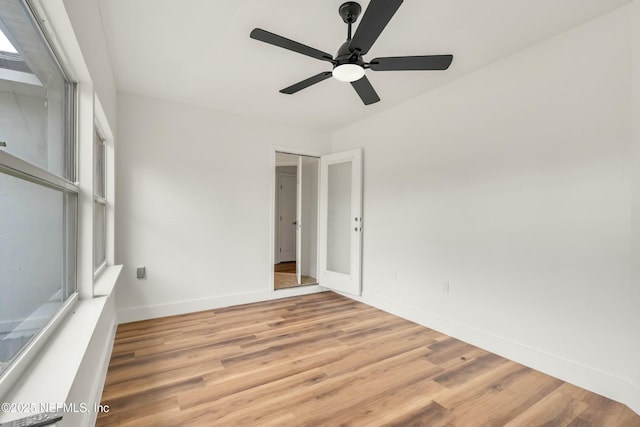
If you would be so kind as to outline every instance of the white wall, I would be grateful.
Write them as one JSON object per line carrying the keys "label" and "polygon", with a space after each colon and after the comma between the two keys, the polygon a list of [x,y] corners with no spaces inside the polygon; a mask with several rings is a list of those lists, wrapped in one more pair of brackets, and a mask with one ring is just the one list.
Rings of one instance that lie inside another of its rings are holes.
{"label": "white wall", "polygon": [[[631,246],[631,263],[632,267],[629,300],[635,302],[637,314],[640,300],[640,184],[640,0],[635,0],[630,7],[631,11],[632,69],[632,85],[631,89],[632,99],[632,113],[631,117],[632,129],[632,154],[630,158],[631,166],[632,191],[631,222],[632,239]],[[631,379],[636,386],[640,385],[640,364],[634,363]],[[634,325],[637,331],[640,324],[640,318],[636,316]],[[638,351],[637,338],[633,343],[632,351]]]}
{"label": "white wall", "polygon": [[64,4],[83,55],[84,60],[90,73],[94,88],[101,101],[110,125],[114,132],[117,126],[116,119],[117,98],[116,87],[103,26],[98,0],[64,0]]}
{"label": "white wall", "polygon": [[[452,83],[333,134],[332,151],[364,146],[364,227],[363,300],[632,405],[636,411],[640,410],[640,379],[636,365],[639,352],[638,272],[631,276],[632,265],[638,264],[637,251],[632,261],[630,251],[631,174],[634,169],[636,197],[638,188],[638,157],[632,159],[630,126],[631,80],[630,7],[625,7],[507,58]],[[444,293],[444,284],[449,283],[450,293]],[[640,224],[636,210],[633,224]]]}
{"label": "white wall", "polygon": [[[271,258],[273,219],[273,145],[325,152],[329,141],[328,135],[211,110],[120,93],[118,104],[119,141],[117,157],[118,192],[116,202],[116,262],[124,264],[118,295],[120,321],[125,321],[197,310],[265,298],[269,295],[272,272]],[[142,280],[134,278],[137,266],[147,266],[147,278]]]}

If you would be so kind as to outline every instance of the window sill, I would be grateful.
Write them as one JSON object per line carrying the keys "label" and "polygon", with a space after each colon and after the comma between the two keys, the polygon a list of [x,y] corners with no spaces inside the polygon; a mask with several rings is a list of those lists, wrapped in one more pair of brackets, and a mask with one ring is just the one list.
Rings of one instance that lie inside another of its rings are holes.
{"label": "window sill", "polygon": [[122,265],[117,265],[113,266],[107,266],[103,268],[96,280],[94,284],[94,297],[105,296],[110,296],[114,288],[120,273],[123,267]]}
{"label": "window sill", "polygon": [[0,423],[7,422],[47,410],[47,408],[64,408],[77,375],[94,333],[109,300],[108,296],[113,290],[122,266],[111,266],[106,268],[96,283],[96,297],[92,299],[79,300],[71,312],[50,338],[19,380],[7,394],[1,397],[0,402],[11,404],[16,411],[0,412]]}

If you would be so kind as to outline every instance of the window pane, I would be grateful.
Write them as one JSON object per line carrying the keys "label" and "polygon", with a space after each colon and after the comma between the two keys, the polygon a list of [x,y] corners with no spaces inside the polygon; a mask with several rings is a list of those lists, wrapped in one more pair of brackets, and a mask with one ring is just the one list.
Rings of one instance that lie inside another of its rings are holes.
{"label": "window pane", "polygon": [[106,243],[106,205],[99,203],[94,203],[94,268],[96,269],[104,263],[106,259],[106,253],[105,249]]}
{"label": "window pane", "polygon": [[73,252],[69,247],[74,240],[74,230],[70,230],[68,213],[75,210],[70,197],[62,192],[0,173],[0,375],[7,365],[53,316],[73,290],[72,276],[68,271],[74,264],[67,264]]}
{"label": "window pane", "polygon": [[327,270],[350,275],[351,259],[351,182],[352,166],[351,162],[333,164],[328,166],[328,186],[327,207],[328,211],[327,224]]}
{"label": "window pane", "polygon": [[71,87],[64,77],[29,13],[19,0],[0,0],[0,29],[18,53],[2,52],[0,58],[0,148],[39,166],[61,177],[71,179],[68,162],[71,144],[66,142],[70,128],[65,120]]}
{"label": "window pane", "polygon": [[104,199],[106,194],[106,166],[105,147],[103,141],[95,129],[94,130],[94,194]]}

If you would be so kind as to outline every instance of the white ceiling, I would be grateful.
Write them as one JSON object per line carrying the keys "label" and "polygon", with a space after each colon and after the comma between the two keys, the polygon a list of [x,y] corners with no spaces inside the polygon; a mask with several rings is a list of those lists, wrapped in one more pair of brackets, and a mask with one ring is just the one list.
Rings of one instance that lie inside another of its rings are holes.
{"label": "white ceiling", "polygon": [[[99,0],[117,86],[122,91],[212,108],[240,114],[322,129],[333,129],[384,110],[522,49],[626,4],[626,0],[406,0],[364,60],[370,60],[374,57],[452,53],[455,59],[448,71],[366,72],[380,97],[382,102],[365,107],[349,84],[330,79],[292,95],[279,94],[278,90],[330,68],[331,64],[250,39],[249,34],[254,27],[259,27],[334,55],[346,36],[346,26],[337,13],[341,0]],[[365,10],[370,0],[363,0],[359,2]]]}

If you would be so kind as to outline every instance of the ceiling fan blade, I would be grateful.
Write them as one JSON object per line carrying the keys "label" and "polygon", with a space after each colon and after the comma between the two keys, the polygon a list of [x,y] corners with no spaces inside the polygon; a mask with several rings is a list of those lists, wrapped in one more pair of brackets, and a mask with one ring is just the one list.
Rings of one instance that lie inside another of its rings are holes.
{"label": "ceiling fan blade", "polygon": [[351,82],[351,84],[362,100],[365,105],[369,105],[380,101],[379,97],[369,81],[365,75],[361,79]]}
{"label": "ceiling fan blade", "polygon": [[412,56],[376,58],[371,61],[369,67],[375,71],[390,71],[413,70],[447,70],[453,59],[453,55],[429,55],[427,56]]}
{"label": "ceiling fan blade", "polygon": [[371,0],[351,41],[349,46],[351,50],[358,49],[363,56],[368,52],[404,0]]}
{"label": "ceiling fan blade", "polygon": [[317,59],[333,62],[333,58],[331,54],[324,52],[275,34],[258,28],[256,28],[249,33],[251,38],[286,49]]}
{"label": "ceiling fan blade", "polygon": [[332,72],[328,71],[327,72],[323,72],[281,90],[280,89],[280,93],[289,94],[293,94],[314,84],[318,83],[327,79],[332,76]]}

